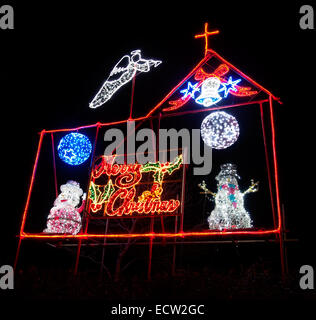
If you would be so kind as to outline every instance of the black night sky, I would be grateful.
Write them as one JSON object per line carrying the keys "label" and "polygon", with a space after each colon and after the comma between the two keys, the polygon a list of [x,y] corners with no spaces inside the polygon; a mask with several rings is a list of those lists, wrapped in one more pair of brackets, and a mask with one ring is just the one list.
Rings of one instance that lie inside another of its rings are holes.
{"label": "black night sky", "polygon": [[[44,129],[69,128],[93,123],[127,119],[129,110],[131,86],[127,85],[106,105],[95,110],[89,109],[88,105],[115,63],[124,55],[136,49],[141,49],[144,57],[162,60],[162,64],[148,74],[142,74],[136,79],[135,90],[134,111],[136,116],[143,116],[189,73],[203,57],[204,40],[194,39],[194,35],[202,32],[206,21],[211,29],[220,29],[220,34],[210,38],[210,46],[226,59],[282,100],[283,105],[275,104],[275,113],[280,182],[281,201],[284,205],[289,237],[299,239],[299,246],[289,258],[296,278],[300,265],[309,264],[315,267],[314,212],[315,187],[314,170],[315,126],[313,112],[315,105],[314,92],[315,56],[315,30],[301,30],[299,26],[299,6],[308,3],[298,1],[222,2],[211,1],[189,2],[124,2],[111,4],[107,1],[72,2],[64,1],[19,2],[8,1],[15,9],[15,30],[0,30],[0,85],[2,152],[2,192],[0,264],[13,264],[21,218],[25,202],[40,131]],[[240,160],[255,158],[256,149],[244,147]],[[247,117],[240,120],[249,126]]]}

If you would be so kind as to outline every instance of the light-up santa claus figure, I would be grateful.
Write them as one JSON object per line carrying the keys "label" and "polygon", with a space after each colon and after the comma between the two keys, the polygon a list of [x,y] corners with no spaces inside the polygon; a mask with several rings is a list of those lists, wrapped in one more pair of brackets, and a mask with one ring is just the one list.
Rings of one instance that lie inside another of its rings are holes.
{"label": "light-up santa claus figure", "polygon": [[[71,234],[75,235],[80,231],[82,226],[80,213],[84,210],[86,195],[80,187],[79,183],[75,181],[69,181],[60,187],[61,192],[58,196],[54,202],[54,207],[50,209],[50,213],[47,219],[47,228],[43,231],[46,233],[54,233]],[[80,202],[81,195],[82,197],[82,202],[81,207],[77,208]]]}
{"label": "light-up santa claus figure", "polygon": [[237,179],[240,178],[237,173],[235,164],[228,163],[221,165],[221,172],[216,176],[218,191],[216,194],[207,189],[204,181],[199,186],[204,190],[206,194],[211,194],[215,200],[215,207],[208,218],[209,228],[218,230],[229,229],[245,229],[253,227],[249,213],[244,209],[244,196],[248,193],[258,191],[258,182],[254,183],[251,179],[251,186],[244,192],[240,192]]}

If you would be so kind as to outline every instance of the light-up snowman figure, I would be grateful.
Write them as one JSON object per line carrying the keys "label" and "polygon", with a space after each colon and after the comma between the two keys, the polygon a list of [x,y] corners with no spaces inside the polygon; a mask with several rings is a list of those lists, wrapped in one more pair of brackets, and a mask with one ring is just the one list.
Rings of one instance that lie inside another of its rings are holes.
{"label": "light-up snowman figure", "polygon": [[[69,181],[60,187],[61,192],[55,200],[54,203],[54,207],[51,209],[47,219],[47,228],[42,232],[48,233],[77,234],[81,229],[82,224],[81,219],[80,213],[84,210],[86,195],[80,187],[79,183],[75,181]],[[81,207],[77,208],[80,202],[82,196],[82,202]]]}
{"label": "light-up snowman figure", "polygon": [[204,190],[206,194],[212,195],[215,201],[215,207],[208,218],[209,228],[218,230],[233,229],[243,229],[252,228],[253,224],[249,214],[244,207],[244,196],[249,193],[258,191],[258,186],[259,182],[254,183],[251,179],[251,185],[245,192],[241,192],[239,188],[237,179],[241,178],[237,175],[236,165],[228,163],[221,165],[221,172],[215,177],[218,182],[217,186],[218,190],[216,194],[208,190],[204,181],[198,186]]}

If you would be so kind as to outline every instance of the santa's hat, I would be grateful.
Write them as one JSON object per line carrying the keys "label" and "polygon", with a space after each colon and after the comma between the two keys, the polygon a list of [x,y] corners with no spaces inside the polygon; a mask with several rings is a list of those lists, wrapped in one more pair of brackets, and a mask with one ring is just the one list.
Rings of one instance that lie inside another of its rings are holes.
{"label": "santa's hat", "polygon": [[75,181],[71,180],[70,180],[65,184],[61,185],[60,190],[63,192],[70,190],[71,192],[80,196],[83,194],[83,191],[80,187],[79,183]]}

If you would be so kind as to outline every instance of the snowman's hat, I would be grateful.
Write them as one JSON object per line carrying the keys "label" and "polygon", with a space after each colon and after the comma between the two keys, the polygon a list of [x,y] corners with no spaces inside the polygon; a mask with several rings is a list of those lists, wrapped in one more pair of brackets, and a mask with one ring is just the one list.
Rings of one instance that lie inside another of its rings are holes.
{"label": "snowman's hat", "polygon": [[235,164],[227,163],[220,166],[221,170],[219,174],[216,176],[216,180],[220,180],[222,178],[226,176],[232,176],[238,179],[240,179],[240,177],[237,173],[237,166]]}

